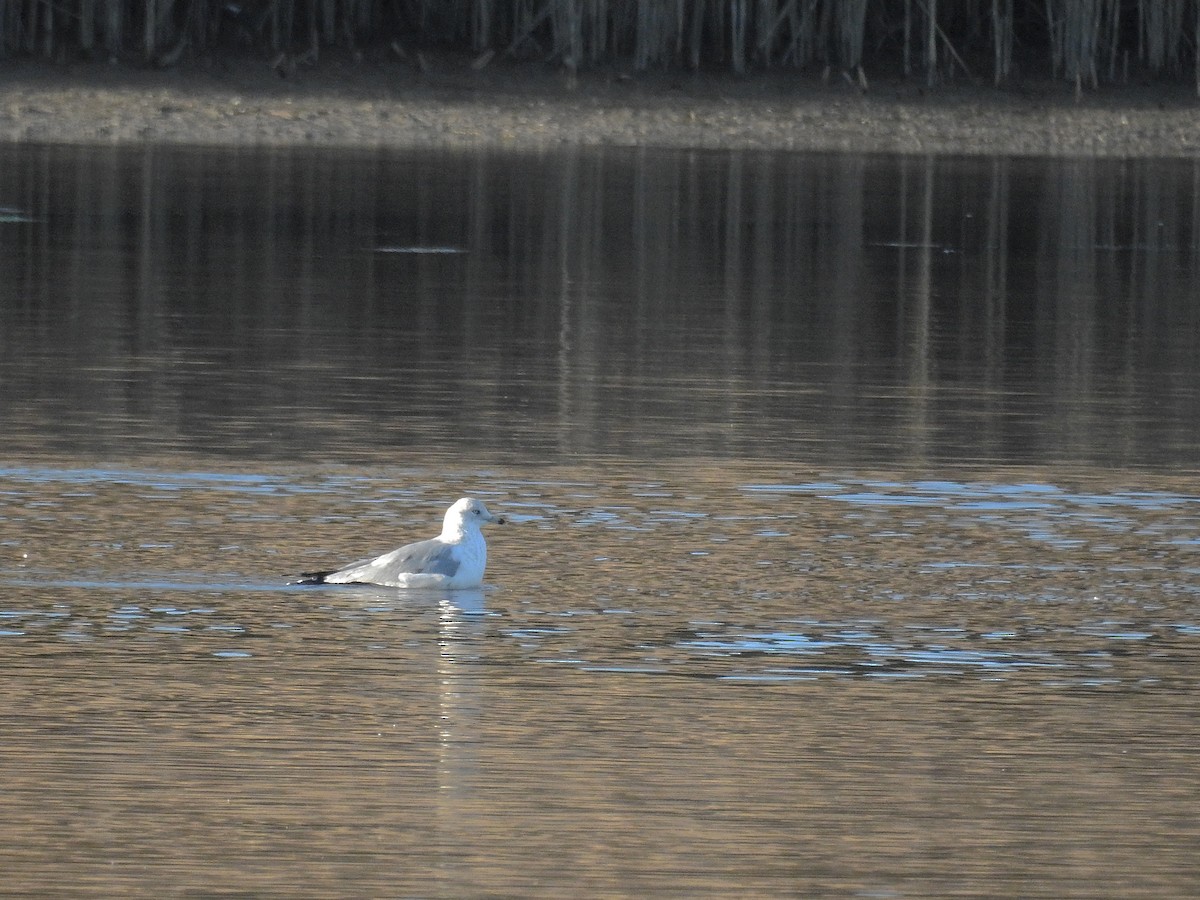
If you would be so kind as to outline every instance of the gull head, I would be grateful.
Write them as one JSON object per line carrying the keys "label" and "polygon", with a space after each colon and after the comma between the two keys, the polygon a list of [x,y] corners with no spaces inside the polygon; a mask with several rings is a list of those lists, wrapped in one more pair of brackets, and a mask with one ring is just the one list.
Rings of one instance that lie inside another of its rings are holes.
{"label": "gull head", "polygon": [[455,502],[446,512],[443,527],[443,534],[447,535],[464,533],[473,530],[478,530],[482,525],[490,523],[505,524],[505,519],[490,512],[482,501],[472,498],[462,498]]}

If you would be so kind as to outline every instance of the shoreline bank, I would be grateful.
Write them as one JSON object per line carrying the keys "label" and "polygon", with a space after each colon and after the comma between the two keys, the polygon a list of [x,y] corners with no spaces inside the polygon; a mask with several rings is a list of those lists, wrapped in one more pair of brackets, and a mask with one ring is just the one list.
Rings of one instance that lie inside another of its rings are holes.
{"label": "shoreline bank", "polygon": [[1045,81],[1011,90],[959,83],[925,91],[913,82],[879,80],[864,91],[848,82],[787,73],[735,76],[597,71],[570,77],[535,64],[493,64],[477,72],[467,59],[439,58],[424,71],[393,61],[373,61],[347,56],[281,74],[263,59],[195,60],[165,71],[94,62],[59,65],[31,60],[0,62],[0,141],[8,143],[389,148],[445,146],[533,149],[567,145],[943,154],[1126,157],[1187,157],[1200,155],[1200,104],[1186,87],[1167,85],[1107,88],[1075,98],[1068,85]]}

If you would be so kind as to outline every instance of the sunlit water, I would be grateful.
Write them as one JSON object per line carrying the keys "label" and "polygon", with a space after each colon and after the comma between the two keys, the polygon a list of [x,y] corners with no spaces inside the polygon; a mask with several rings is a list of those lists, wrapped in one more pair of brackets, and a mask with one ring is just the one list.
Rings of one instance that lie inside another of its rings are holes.
{"label": "sunlit water", "polygon": [[[1188,896],[1200,891],[1197,741],[1200,737],[1200,489],[1200,313],[1192,165],[568,151],[543,157],[94,151],[0,148],[0,659],[4,893],[76,895],[419,896]],[[289,586],[289,577],[435,534],[447,503],[470,492],[511,519],[489,530],[490,564],[484,589],[449,593]]]}

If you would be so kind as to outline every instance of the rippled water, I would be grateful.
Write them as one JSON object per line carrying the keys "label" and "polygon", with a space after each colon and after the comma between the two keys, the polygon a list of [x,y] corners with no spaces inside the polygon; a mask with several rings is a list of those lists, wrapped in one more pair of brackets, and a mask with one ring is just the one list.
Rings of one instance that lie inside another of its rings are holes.
{"label": "rippled water", "polygon": [[[832,479],[795,483],[731,479],[739,466],[656,467],[659,480],[633,481],[629,470],[597,480],[532,480],[494,471],[446,482],[438,473],[339,476],[17,468],[3,471],[9,595],[59,596],[61,601],[2,610],[3,637],[83,645],[111,638],[179,641],[217,657],[253,658],[260,639],[298,622],[251,627],[220,613],[221,599],[234,596],[247,613],[265,606],[307,610],[312,603],[342,605],[376,614],[481,616],[490,622],[491,652],[513,661],[593,672],[675,675],[750,681],[796,681],[848,677],[901,678],[945,676],[1075,686],[1188,686],[1192,676],[1177,665],[1200,637],[1200,497],[1171,492],[1165,479],[1115,493],[1030,483]],[[438,530],[439,498],[469,492],[487,497],[510,518],[511,528],[493,528],[491,576],[484,590],[426,594],[368,587],[317,590],[285,583],[298,570],[369,553]],[[742,468],[747,479],[770,472]]]}
{"label": "rippled water", "polygon": [[[1194,171],[1173,165],[625,153],[459,158],[7,150],[0,171],[0,256],[12,276],[0,288],[0,660],[4,892],[15,895],[484,896],[1189,896],[1200,890],[1196,741],[1200,736],[1200,502],[1194,458],[1200,379],[1190,211],[1178,197]],[[451,593],[289,586],[294,573],[369,555],[435,532],[447,502],[470,492],[511,519],[492,530],[486,587]],[[1013,212],[1052,187],[1037,217]]]}

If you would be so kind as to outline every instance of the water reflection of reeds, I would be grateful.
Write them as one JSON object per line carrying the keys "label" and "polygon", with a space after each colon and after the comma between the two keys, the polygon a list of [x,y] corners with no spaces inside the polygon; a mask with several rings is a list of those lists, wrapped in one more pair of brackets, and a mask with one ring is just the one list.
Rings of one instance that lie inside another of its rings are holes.
{"label": "water reflection of reeds", "polygon": [[692,4],[669,0],[425,0],[386,3],[375,0],[315,0],[301,3],[260,0],[71,0],[52,4],[21,0],[0,0],[0,54],[33,53],[57,58],[73,53],[129,54],[166,67],[187,54],[244,46],[284,54],[275,64],[285,71],[299,62],[315,62],[325,48],[387,45],[402,59],[424,68],[423,48],[451,47],[479,54],[476,66],[482,68],[496,55],[555,60],[569,69],[613,61],[643,69],[655,67],[755,69],[782,67],[845,72],[848,79],[867,88],[867,69],[922,74],[930,84],[947,76],[986,77],[999,85],[1024,64],[1084,86],[1127,80],[1142,72],[1179,77],[1195,64],[1198,13],[1192,3],[1181,0],[1007,0],[951,4],[928,0],[719,0]]}
{"label": "water reflection of reeds", "polygon": [[84,437],[99,417],[120,436],[231,446],[249,452],[324,444],[350,432],[398,443],[454,446],[470,423],[484,423],[515,444],[558,452],[641,444],[655,452],[752,452],[786,436],[792,452],[979,453],[988,458],[1188,459],[1200,417],[1195,375],[1200,339],[1193,284],[1200,250],[1200,166],[1141,161],[898,158],[735,153],[593,151],[538,155],[361,154],[332,161],[320,155],[45,150],[30,170],[0,169],[0,198],[33,220],[6,225],[0,349],[9,361],[5,407],[44,440],[75,423]]}

